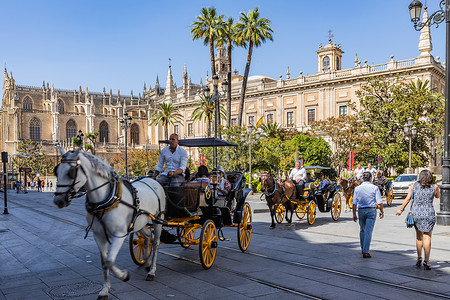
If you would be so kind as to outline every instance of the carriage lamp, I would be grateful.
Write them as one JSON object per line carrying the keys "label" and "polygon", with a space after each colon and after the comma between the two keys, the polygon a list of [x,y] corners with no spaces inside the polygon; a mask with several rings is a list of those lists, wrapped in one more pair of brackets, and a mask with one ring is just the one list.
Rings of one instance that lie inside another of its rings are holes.
{"label": "carriage lamp", "polygon": [[213,170],[211,173],[209,180],[210,178],[210,184],[214,186],[218,184],[219,184],[219,172],[217,170]]}

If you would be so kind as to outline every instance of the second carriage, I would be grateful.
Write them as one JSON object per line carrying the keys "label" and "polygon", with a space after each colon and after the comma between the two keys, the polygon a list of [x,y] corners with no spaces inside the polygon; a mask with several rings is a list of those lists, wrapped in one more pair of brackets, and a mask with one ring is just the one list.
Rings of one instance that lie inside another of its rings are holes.
{"label": "second carriage", "polygon": [[[225,240],[222,231],[222,227],[237,227],[237,239],[239,248],[243,253],[249,246],[252,230],[252,210],[246,198],[250,190],[245,188],[246,180],[242,173],[238,172],[227,173],[227,178],[232,187],[228,195],[221,198],[216,196],[215,189],[218,183],[218,174],[213,171],[209,178],[210,184],[203,181],[192,181],[187,178],[183,187],[165,187],[168,210],[163,223],[164,230],[161,239],[161,243],[178,244],[185,249],[193,245],[198,245],[200,261],[204,269],[210,269],[215,260],[219,240]],[[136,264],[140,265],[144,264],[145,250],[145,242],[144,236],[138,233],[131,233],[129,237],[129,246],[132,259]],[[189,147],[205,147],[238,146],[235,144],[215,138],[205,138],[203,139],[189,139],[179,140],[179,145]],[[146,225],[153,231],[153,224]],[[175,230],[176,234],[170,234],[171,229]],[[160,141],[160,143],[168,143],[168,141]]]}

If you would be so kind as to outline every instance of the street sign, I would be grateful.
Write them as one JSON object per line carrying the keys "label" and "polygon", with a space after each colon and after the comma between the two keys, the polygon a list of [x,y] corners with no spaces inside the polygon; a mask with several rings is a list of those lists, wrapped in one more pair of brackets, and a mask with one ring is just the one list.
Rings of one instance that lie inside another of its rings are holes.
{"label": "street sign", "polygon": [[378,155],[377,160],[378,164],[381,165],[382,160],[380,155]]}

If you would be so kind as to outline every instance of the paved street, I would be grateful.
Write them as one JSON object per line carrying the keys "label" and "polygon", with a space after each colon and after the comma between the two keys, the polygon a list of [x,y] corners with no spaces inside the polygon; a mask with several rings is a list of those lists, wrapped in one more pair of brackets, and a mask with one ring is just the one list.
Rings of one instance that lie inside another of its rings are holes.
{"label": "paved street", "polygon": [[[398,217],[394,213],[403,200],[395,199],[393,206],[385,209],[385,218],[376,222],[371,250],[372,259],[363,259],[359,245],[359,226],[352,221],[350,212],[343,212],[337,222],[332,221],[330,213],[318,213],[316,222],[309,227],[305,220],[295,220],[292,226],[285,224],[278,225],[273,231],[269,229],[270,217],[258,195],[252,195],[248,200],[256,212],[253,216],[253,233],[247,254],[240,252],[236,239],[236,228],[224,228],[224,236],[233,240],[220,242],[215,262],[211,270],[205,270],[201,267],[196,246],[184,249],[178,245],[161,245],[155,282],[145,282],[146,271],[132,263],[127,240],[117,258],[117,265],[131,272],[131,280],[124,283],[113,277],[110,299],[335,299],[415,299],[450,298],[450,227],[435,226],[432,242],[431,271],[425,271],[414,266],[416,258],[413,229],[407,229],[404,223],[404,216]],[[96,299],[103,277],[97,247],[91,234],[84,240],[84,199],[75,199],[68,208],[59,209],[52,203],[52,194],[32,191],[27,194],[8,193],[9,215],[0,214],[0,299]],[[436,198],[435,204],[437,209],[439,202]],[[0,195],[0,205],[4,196]]]}

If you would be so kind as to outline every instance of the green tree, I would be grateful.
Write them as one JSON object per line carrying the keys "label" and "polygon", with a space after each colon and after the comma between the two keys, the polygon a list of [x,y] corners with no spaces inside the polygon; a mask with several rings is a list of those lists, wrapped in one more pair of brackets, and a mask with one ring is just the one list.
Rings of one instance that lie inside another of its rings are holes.
{"label": "green tree", "polygon": [[93,132],[90,132],[86,133],[86,136],[87,140],[91,143],[86,143],[84,146],[86,151],[90,151],[91,153],[95,155],[95,152],[96,140],[99,134],[98,130]]}
{"label": "green tree", "polygon": [[[199,121],[206,120],[207,124],[207,137],[211,137],[211,121],[214,117],[215,110],[214,103],[214,99],[213,95],[201,95],[198,102],[194,104],[194,110],[191,116],[193,121]],[[225,111],[223,104],[219,102],[220,109],[220,113],[222,118],[226,118]]]}
{"label": "green tree", "polygon": [[281,125],[275,122],[274,123],[268,122],[270,123],[263,123],[260,127],[262,131],[263,136],[267,138],[271,138],[276,137],[280,134]]}
{"label": "green tree", "polygon": [[[153,170],[156,166],[158,161],[159,155],[159,150],[152,149],[148,150],[140,149],[134,149],[129,152],[127,158],[129,166],[130,166],[129,171],[131,175],[136,176],[141,176],[146,174],[148,170]],[[125,174],[125,157],[124,152],[120,154],[115,156],[110,159],[110,163],[115,165],[114,166],[115,171],[119,174]]]}
{"label": "green tree", "polygon": [[222,15],[217,15],[216,8],[212,7],[207,8],[203,7],[200,15],[196,17],[197,20],[192,23],[193,27],[190,32],[193,40],[203,39],[204,45],[209,45],[210,51],[211,71],[212,75],[216,74],[215,66],[214,45],[215,41],[219,36],[219,32],[222,25],[224,16]]}
{"label": "green tree", "polygon": [[242,84],[239,108],[238,122],[238,126],[242,126],[243,111],[245,99],[245,95],[252,55],[253,51],[253,47],[258,47],[268,39],[273,42],[272,34],[273,30],[270,26],[270,19],[260,17],[259,10],[257,7],[248,13],[242,12],[241,13],[240,21],[236,25],[236,38],[237,44],[241,45],[248,49],[246,65]]}
{"label": "green tree", "polygon": [[375,163],[377,155],[381,155],[385,167],[408,166],[409,142],[408,137],[404,134],[403,129],[409,117],[413,119],[413,126],[417,128],[417,133],[412,140],[412,167],[425,166],[431,153],[430,146],[433,140],[441,134],[444,115],[444,102],[441,94],[433,94],[428,85],[427,81],[423,82],[408,83],[399,77],[392,79],[378,77],[369,79],[367,83],[356,93],[359,98],[361,107],[357,117],[357,121],[363,135],[371,139],[369,155],[366,162]]}
{"label": "green tree", "polygon": [[151,125],[156,125],[161,122],[164,127],[164,132],[166,140],[169,138],[168,133],[168,126],[177,123],[182,123],[183,116],[179,113],[179,109],[171,103],[162,102],[156,110],[156,111],[151,117],[149,123]]}
{"label": "green tree", "polygon": [[219,34],[219,38],[217,40],[217,47],[222,45],[227,44],[227,79],[228,83],[227,90],[227,127],[231,127],[231,92],[232,84],[231,86],[232,68],[232,55],[231,57],[233,46],[236,42],[235,35],[236,37],[236,27],[233,18],[229,17],[227,20],[221,23]]}
{"label": "green tree", "polygon": [[17,149],[18,153],[23,153],[24,155],[12,157],[11,162],[11,168],[18,172],[20,167],[24,167],[31,168],[29,175],[30,180],[34,180],[36,177],[36,173],[38,172],[42,175],[48,174],[52,174],[55,163],[49,156],[43,153],[41,144],[31,140],[20,140],[18,144]]}

